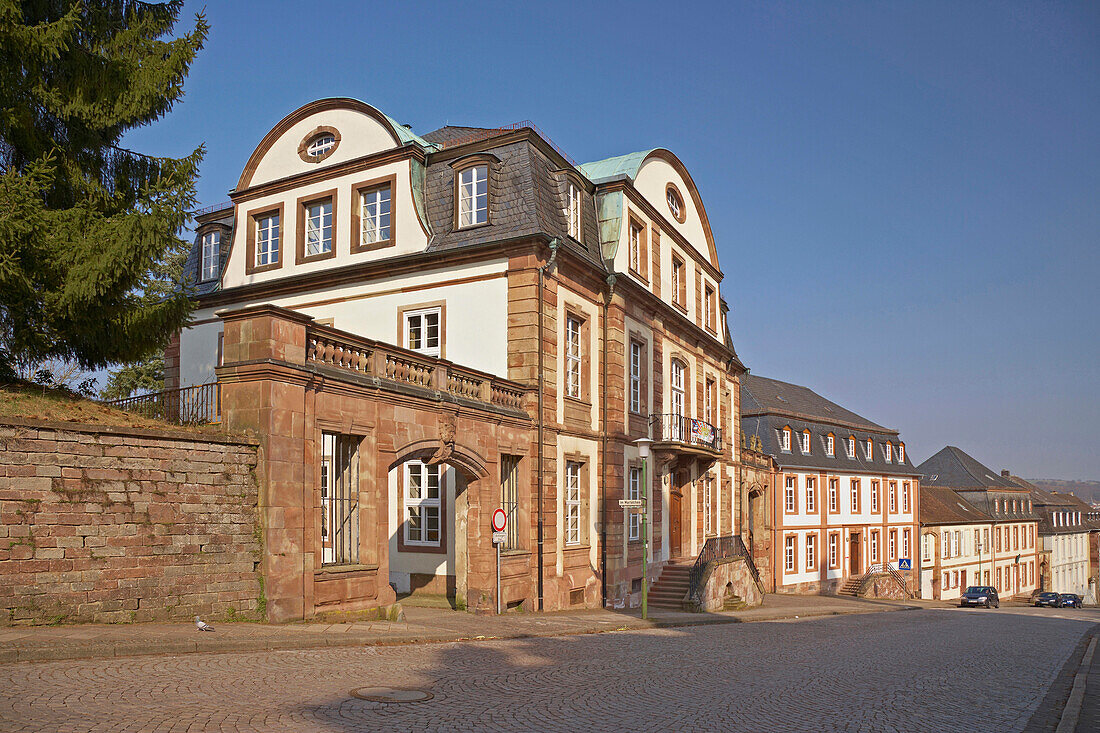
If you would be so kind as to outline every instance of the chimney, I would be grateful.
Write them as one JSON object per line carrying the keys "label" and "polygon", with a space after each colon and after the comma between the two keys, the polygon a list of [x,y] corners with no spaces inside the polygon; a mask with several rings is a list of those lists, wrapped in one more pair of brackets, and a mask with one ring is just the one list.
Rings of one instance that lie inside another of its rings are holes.
{"label": "chimney", "polygon": [[1002,469],[1001,473],[1002,477],[1008,478],[1011,475],[1009,470],[1007,469]]}

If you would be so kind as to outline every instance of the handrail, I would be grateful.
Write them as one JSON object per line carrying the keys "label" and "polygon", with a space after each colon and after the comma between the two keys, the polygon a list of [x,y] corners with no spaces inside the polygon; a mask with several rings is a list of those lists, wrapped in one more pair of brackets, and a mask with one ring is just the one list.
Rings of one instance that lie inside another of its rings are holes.
{"label": "handrail", "polygon": [[861,588],[874,574],[886,574],[891,576],[899,585],[909,598],[915,597],[914,593],[910,590],[904,579],[896,569],[887,562],[872,564],[864,575],[860,578]]}
{"label": "handrail", "polygon": [[524,412],[525,388],[520,384],[474,369],[457,365],[447,360],[317,324],[307,325],[306,344],[306,363],[326,366],[450,394],[457,397]]}
{"label": "handrail", "polygon": [[221,419],[221,399],[220,387],[216,381],[182,388],[163,390],[148,394],[114,400],[105,401],[102,403],[133,413],[179,425],[197,425],[219,423]]}
{"label": "handrail", "polygon": [[652,414],[650,420],[653,430],[654,442],[672,442],[698,446],[717,452],[722,451],[722,439],[721,430],[708,422],[703,420],[673,413]]}
{"label": "handrail", "polygon": [[763,594],[764,588],[759,573],[743,540],[738,534],[710,538],[706,540],[689,573],[689,580],[688,599],[696,599],[701,591],[710,566],[724,560],[743,559],[755,583]]}

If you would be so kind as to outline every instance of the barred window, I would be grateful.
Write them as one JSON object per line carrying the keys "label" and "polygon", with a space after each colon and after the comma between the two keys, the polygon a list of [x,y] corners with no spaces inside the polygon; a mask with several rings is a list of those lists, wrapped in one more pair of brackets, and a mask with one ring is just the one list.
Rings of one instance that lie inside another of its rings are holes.
{"label": "barred window", "polygon": [[322,434],[322,451],[320,468],[321,512],[321,565],[355,564],[359,562],[359,436],[327,433]]}
{"label": "barred window", "polygon": [[518,484],[519,468],[521,457],[512,455],[501,455],[501,505],[507,516],[506,531],[506,540],[501,549],[510,550],[520,549],[519,538],[519,491]]}

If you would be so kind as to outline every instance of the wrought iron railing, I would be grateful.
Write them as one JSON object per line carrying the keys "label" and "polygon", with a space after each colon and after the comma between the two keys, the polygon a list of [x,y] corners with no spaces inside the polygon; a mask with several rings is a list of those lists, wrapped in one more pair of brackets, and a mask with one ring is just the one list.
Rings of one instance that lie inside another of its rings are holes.
{"label": "wrought iron railing", "polygon": [[860,587],[861,589],[875,574],[885,574],[891,576],[899,585],[908,597],[912,598],[916,596],[910,589],[904,578],[900,574],[889,562],[885,563],[876,563],[871,565],[862,577]]}
{"label": "wrought iron railing", "polygon": [[672,413],[652,415],[650,419],[653,430],[653,438],[655,442],[672,442],[701,447],[719,453],[722,449],[721,430],[706,421]]}
{"label": "wrought iron railing", "polygon": [[720,561],[743,559],[757,587],[763,592],[763,586],[759,573],[743,540],[739,535],[731,535],[711,538],[707,540],[690,570],[688,595],[688,599],[696,599],[702,591],[711,565]]}
{"label": "wrought iron railing", "polygon": [[197,425],[219,423],[221,419],[220,385],[216,382],[181,388],[165,390],[153,393],[103,402],[108,405],[149,418],[181,425]]}

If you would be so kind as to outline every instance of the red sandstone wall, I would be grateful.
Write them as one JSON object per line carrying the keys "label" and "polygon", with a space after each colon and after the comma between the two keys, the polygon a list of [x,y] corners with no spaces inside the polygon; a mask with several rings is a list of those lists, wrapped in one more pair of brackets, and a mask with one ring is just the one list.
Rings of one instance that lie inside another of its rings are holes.
{"label": "red sandstone wall", "polygon": [[256,447],[245,442],[171,431],[10,421],[0,424],[0,625],[88,622],[123,622],[189,618],[196,614],[216,618],[256,616],[262,592],[258,564]]}

